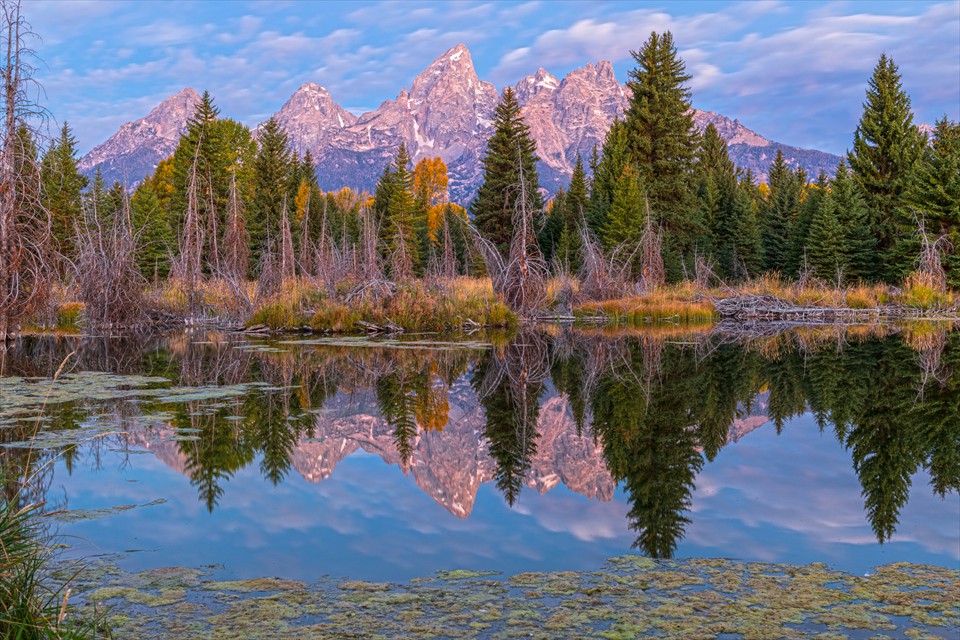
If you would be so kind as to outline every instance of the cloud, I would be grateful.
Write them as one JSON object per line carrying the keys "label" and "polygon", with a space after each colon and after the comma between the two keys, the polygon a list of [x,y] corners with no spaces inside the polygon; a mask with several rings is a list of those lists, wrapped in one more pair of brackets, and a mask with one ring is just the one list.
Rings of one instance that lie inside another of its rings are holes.
{"label": "cloud", "polygon": [[732,16],[721,13],[709,13],[683,17],[676,17],[661,11],[643,9],[614,14],[605,20],[590,18],[580,19],[568,27],[549,30],[537,36],[534,42],[505,53],[492,74],[499,82],[514,82],[519,75],[525,75],[540,66],[552,65],[556,67],[583,64],[601,59],[615,61],[628,60],[631,50],[638,50],[652,31],[671,31],[678,42],[697,42],[711,33],[737,31],[738,27]]}

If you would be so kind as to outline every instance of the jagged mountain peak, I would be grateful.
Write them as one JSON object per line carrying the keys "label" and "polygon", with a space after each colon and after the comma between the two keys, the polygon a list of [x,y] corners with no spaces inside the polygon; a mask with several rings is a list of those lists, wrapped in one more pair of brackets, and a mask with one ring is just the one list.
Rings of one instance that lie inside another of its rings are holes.
{"label": "jagged mountain peak", "polygon": [[465,45],[458,44],[433,61],[426,69],[417,75],[407,96],[415,107],[434,96],[438,90],[455,90],[464,97],[476,97],[479,93],[488,92],[492,85],[481,82],[476,73],[470,53]]}
{"label": "jagged mountain peak", "polygon": [[[561,83],[557,78],[541,67],[535,74],[528,76],[519,82],[514,89],[518,102],[522,105],[531,101],[539,94],[549,94],[557,90]],[[545,95],[543,99],[549,99]]]}
{"label": "jagged mountain peak", "polygon": [[137,183],[152,172],[160,161],[173,153],[189,119],[202,99],[195,89],[187,87],[163,100],[144,117],[124,124],[117,133],[93,149],[78,162],[79,171],[91,173],[99,166],[107,183],[117,180],[129,186]]}

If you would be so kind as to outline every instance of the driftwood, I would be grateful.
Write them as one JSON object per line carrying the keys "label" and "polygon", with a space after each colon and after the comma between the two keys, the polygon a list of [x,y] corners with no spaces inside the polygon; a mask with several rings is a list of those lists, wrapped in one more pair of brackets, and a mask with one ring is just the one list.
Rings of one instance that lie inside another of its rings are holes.
{"label": "driftwood", "polygon": [[903,317],[907,314],[905,309],[894,307],[852,308],[838,307],[806,306],[796,305],[772,295],[742,295],[726,298],[710,298],[718,315],[723,320],[748,321],[788,321],[800,324],[818,324],[851,321],[875,320],[883,318]]}

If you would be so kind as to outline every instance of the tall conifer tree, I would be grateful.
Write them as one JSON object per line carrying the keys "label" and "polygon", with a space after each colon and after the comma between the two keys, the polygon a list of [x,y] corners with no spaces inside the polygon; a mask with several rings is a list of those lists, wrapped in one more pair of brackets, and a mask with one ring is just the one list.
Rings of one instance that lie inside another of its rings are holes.
{"label": "tall conifer tree", "polygon": [[81,220],[82,208],[82,192],[88,183],[88,179],[77,171],[76,141],[66,121],[61,129],[59,138],[55,140],[43,158],[41,169],[42,191],[43,203],[50,216],[52,239],[59,254],[69,260],[75,257],[74,237],[75,233],[75,224]]}
{"label": "tall conifer tree", "polygon": [[631,52],[638,66],[630,72],[631,101],[624,120],[628,138],[629,162],[639,174],[650,203],[651,214],[664,231],[664,260],[668,279],[677,280],[683,275],[683,260],[690,261],[694,247],[694,239],[702,231],[690,178],[694,168],[697,140],[691,110],[691,94],[685,83],[691,78],[677,52],[671,33],[658,34],[654,32],[639,51]]}
{"label": "tall conifer tree", "polygon": [[[960,123],[949,121],[945,116],[936,122],[933,138],[922,159],[905,194],[901,218],[904,226],[915,225],[915,217],[922,217],[927,232],[936,238],[945,236],[952,248],[943,255],[943,263],[947,273],[948,281],[953,288],[960,290]],[[902,254],[916,256],[919,248],[915,239],[908,235],[901,234]]]}
{"label": "tall conifer tree", "polygon": [[508,254],[513,225],[512,220],[520,199],[521,189],[520,179],[521,171],[525,181],[525,190],[533,208],[542,212],[543,202],[539,190],[539,180],[537,170],[536,143],[532,137],[528,126],[523,120],[515,93],[512,88],[506,87],[495,111],[494,124],[495,130],[488,142],[486,153],[482,161],[484,169],[484,180],[469,208],[477,228],[498,247],[503,256]]}
{"label": "tall conifer tree", "polygon": [[902,87],[899,71],[892,58],[882,54],[869,81],[863,112],[855,133],[852,150],[846,156],[855,179],[862,189],[871,213],[871,221],[877,240],[877,248],[885,257],[887,264],[884,276],[889,280],[894,279],[903,268],[894,261],[894,248],[898,240],[897,211],[901,204],[901,197],[908,185],[913,171],[924,147],[923,137],[913,122],[910,99]]}
{"label": "tall conifer tree", "polygon": [[254,161],[254,170],[253,174],[254,192],[252,205],[248,219],[248,227],[251,238],[254,259],[256,260],[268,246],[268,242],[275,242],[279,240],[281,214],[292,168],[292,157],[287,134],[275,119],[271,118],[264,124],[259,136],[259,148]]}

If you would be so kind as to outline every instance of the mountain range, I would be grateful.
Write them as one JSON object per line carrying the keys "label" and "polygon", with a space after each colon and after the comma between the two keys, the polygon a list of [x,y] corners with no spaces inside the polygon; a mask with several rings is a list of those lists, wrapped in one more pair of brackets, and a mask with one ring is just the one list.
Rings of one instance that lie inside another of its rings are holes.
{"label": "mountain range", "polygon": [[[478,79],[469,50],[460,44],[441,55],[415,78],[411,87],[401,89],[395,100],[385,100],[376,110],[356,116],[337,104],[327,89],[313,82],[302,85],[274,115],[300,154],[309,150],[316,162],[319,185],[326,190],[344,187],[372,190],[385,165],[392,160],[401,142],[405,142],[414,162],[426,157],[441,157],[449,168],[451,200],[464,203],[471,199],[482,180],[482,160],[500,93],[493,84]],[[595,145],[600,147],[613,119],[622,116],[629,103],[629,88],[619,83],[610,62],[601,60],[570,72],[561,81],[542,68],[514,85],[524,118],[538,144],[540,183],[550,193],[567,184],[578,154],[587,162]],[[188,87],[160,103],[145,117],[123,125],[118,132],[86,154],[78,163],[81,171],[91,176],[99,167],[108,183],[117,180],[131,187],[153,171],[159,161],[172,154],[201,95]],[[831,175],[841,157],[821,151],[802,149],[766,139],[734,119],[709,111],[693,110],[694,125],[701,130],[712,122],[726,141],[732,161],[744,170],[750,169],[759,181],[764,181],[770,164],[780,149],[789,165],[803,167],[812,178],[822,170]]]}
{"label": "mountain range", "polygon": [[[447,512],[459,518],[470,516],[480,485],[495,480],[497,467],[483,433],[485,421],[484,411],[469,383],[462,379],[449,389],[449,421],[439,430],[418,429],[412,441],[410,459],[404,460],[398,450],[391,425],[379,412],[374,392],[369,389],[337,394],[326,401],[322,412],[316,415],[310,437],[304,436],[293,448],[290,457],[291,467],[310,483],[318,483],[330,477],[339,463],[360,451],[379,456],[386,464],[396,467]],[[543,494],[560,484],[590,500],[611,501],[617,484],[607,468],[602,443],[578,429],[569,400],[551,388],[540,401],[535,452],[524,480],[526,486]],[[183,474],[190,474],[187,457],[174,429],[168,425],[141,425],[127,430],[127,444],[150,451],[167,466]],[[733,443],[769,422],[767,415],[769,396],[765,393],[757,397],[749,413],[733,421],[728,427],[727,443]]]}

